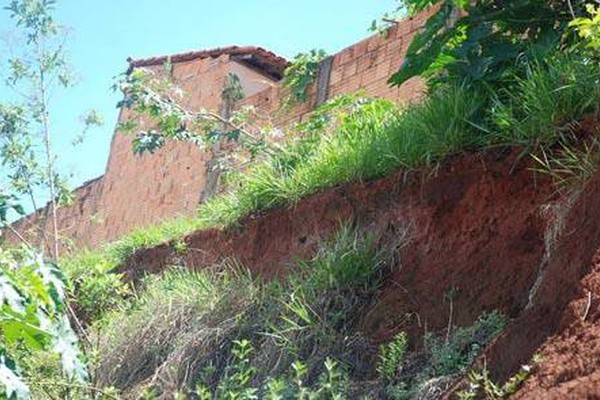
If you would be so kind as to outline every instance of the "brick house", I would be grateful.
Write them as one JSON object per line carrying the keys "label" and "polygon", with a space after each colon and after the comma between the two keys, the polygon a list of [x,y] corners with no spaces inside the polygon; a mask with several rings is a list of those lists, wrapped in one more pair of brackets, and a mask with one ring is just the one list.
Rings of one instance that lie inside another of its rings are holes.
{"label": "brick house", "polygon": [[[205,182],[205,165],[208,155],[193,145],[185,143],[168,143],[155,154],[133,155],[130,137],[116,130],[113,137],[108,161],[104,175],[85,183],[74,191],[75,199],[73,205],[58,208],[59,228],[64,248],[96,247],[103,243],[115,240],[134,229],[179,216],[190,215],[197,209]],[[228,47],[137,60],[129,59],[129,68],[161,68],[168,58],[172,65],[172,77],[187,95],[187,106],[218,110],[221,105],[221,92],[229,72],[239,76],[245,96],[237,106],[252,105],[266,113],[272,113],[280,107],[285,90],[279,86],[288,61],[260,47],[244,47],[232,46]],[[310,101],[276,116],[276,124],[282,126],[303,120],[318,103],[337,95],[362,90],[366,95],[383,97],[399,103],[405,103],[423,95],[423,83],[415,79],[407,82],[401,87],[390,87],[387,82],[390,75],[398,69],[415,32],[421,29],[429,14],[425,13],[417,17],[399,22],[384,35],[371,36],[323,60],[317,81],[310,91]],[[50,211],[48,206],[12,224],[14,228],[26,234],[41,221],[46,221],[44,230],[51,232],[51,222],[43,216]],[[128,109],[120,109],[119,121],[125,121],[129,115]],[[15,240],[7,233],[9,242]]]}

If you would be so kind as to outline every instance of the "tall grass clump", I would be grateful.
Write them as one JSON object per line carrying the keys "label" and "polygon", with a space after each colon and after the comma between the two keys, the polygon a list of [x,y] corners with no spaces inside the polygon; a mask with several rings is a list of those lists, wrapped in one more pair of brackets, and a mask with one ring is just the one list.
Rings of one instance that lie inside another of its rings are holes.
{"label": "tall grass clump", "polygon": [[514,76],[514,84],[496,96],[493,106],[492,118],[497,128],[498,141],[510,145],[518,145],[528,147],[553,144],[558,140],[571,133],[584,116],[597,112],[600,104],[600,69],[597,63],[580,55],[567,52],[563,54],[557,54],[548,59],[536,62],[528,66],[525,77]]}
{"label": "tall grass clump", "polygon": [[346,226],[311,260],[299,262],[288,278],[280,282],[262,282],[232,265],[217,266],[196,272],[175,269],[158,276],[148,277],[144,283],[145,289],[95,323],[92,335],[100,358],[94,372],[99,385],[112,385],[132,397],[149,390],[162,396],[184,388],[189,391],[199,385],[209,393],[217,393],[234,371],[234,365],[240,361],[239,346],[245,339],[252,348],[244,362],[252,372],[252,382],[246,382],[260,392],[267,390],[267,381],[273,384],[272,378],[288,379],[295,366],[303,365],[303,381],[307,386],[319,383],[334,359],[340,371],[346,367],[364,368],[366,340],[359,335],[356,328],[360,308],[365,307],[378,287],[384,272],[382,257],[374,248],[372,241]]}
{"label": "tall grass clump", "polygon": [[[243,216],[277,206],[296,203],[301,198],[325,188],[349,182],[379,178],[399,168],[417,168],[437,162],[448,155],[476,147],[482,143],[477,123],[482,104],[480,96],[474,96],[461,87],[451,87],[437,92],[430,98],[403,111],[391,102],[381,99],[361,99],[351,110],[326,128],[317,124],[320,134],[317,141],[313,131],[309,136],[311,149],[287,164],[282,160],[290,160],[289,154],[298,144],[293,145],[280,155],[269,158],[241,176],[236,189],[227,194],[213,198],[201,206],[199,211],[200,219],[208,225],[230,225]],[[324,114],[318,111],[315,118],[321,122]],[[335,104],[341,101],[338,97],[331,102]],[[331,103],[326,110],[331,111]]]}

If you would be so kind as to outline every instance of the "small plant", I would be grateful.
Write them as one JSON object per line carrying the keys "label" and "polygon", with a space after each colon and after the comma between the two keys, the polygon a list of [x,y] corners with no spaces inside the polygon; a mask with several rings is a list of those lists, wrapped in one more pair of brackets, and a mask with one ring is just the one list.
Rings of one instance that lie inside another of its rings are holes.
{"label": "small plant", "polygon": [[532,170],[551,176],[560,193],[567,193],[580,188],[595,174],[600,164],[600,140],[596,137],[590,142],[584,143],[581,148],[575,148],[576,144],[568,145],[561,141],[560,145],[560,149],[556,150],[551,149],[547,150],[542,148],[539,156],[532,153],[532,158],[537,162],[538,166]]}
{"label": "small plant", "polygon": [[290,90],[290,94],[286,104],[291,105],[297,103],[303,103],[307,101],[308,97],[308,89],[314,82],[317,76],[321,62],[326,56],[325,50],[316,50],[314,49],[307,53],[302,53],[298,54],[284,72],[284,76],[283,85]]}
{"label": "small plant", "polygon": [[501,400],[506,399],[517,392],[522,385],[531,375],[532,367],[528,365],[523,365],[517,373],[508,380],[504,385],[500,385],[493,382],[489,375],[489,371],[484,367],[482,371],[473,370],[469,372],[468,377],[469,385],[468,389],[463,390],[457,393],[458,400],[474,400],[482,398],[488,400]]}
{"label": "small plant", "polygon": [[577,18],[570,22],[569,26],[574,27],[580,37],[586,41],[587,46],[595,51],[600,50],[600,5],[586,4],[586,10],[589,16]]}
{"label": "small plant", "polygon": [[430,376],[435,376],[450,375],[465,370],[488,342],[500,332],[506,324],[506,318],[497,312],[490,312],[480,316],[472,326],[456,328],[449,337],[441,338],[429,333],[425,335],[424,340],[428,355],[429,372]]}
{"label": "small plant", "polygon": [[29,399],[30,388],[23,378],[23,372],[17,363],[20,355],[38,351],[59,353],[63,372],[66,376],[82,383],[87,382],[88,374],[78,346],[78,341],[66,313],[68,307],[65,298],[66,282],[60,270],[54,265],[45,261],[42,256],[30,250],[25,250],[19,254],[0,250],[0,332],[0,392],[10,399]]}
{"label": "small plant", "polygon": [[408,338],[405,332],[399,332],[389,343],[381,345],[379,353],[379,361],[376,369],[382,379],[389,381],[393,380],[399,370],[402,366],[402,362],[408,347]]}
{"label": "small plant", "polygon": [[195,394],[201,399],[253,400],[261,398],[269,400],[296,399],[302,400],[317,399],[341,399],[345,398],[347,378],[337,362],[328,358],[324,361],[324,371],[320,376],[314,387],[307,385],[306,381],[308,377],[308,367],[304,362],[296,361],[291,364],[291,375],[282,377],[269,377],[263,385],[253,382],[257,372],[250,364],[250,356],[254,350],[250,342],[246,340],[235,341],[232,350],[234,361],[227,369],[232,373],[222,380],[214,393],[205,385],[201,383],[197,384]]}
{"label": "small plant", "polygon": [[217,398],[236,400],[248,400],[257,399],[258,388],[253,387],[252,382],[257,372],[255,368],[251,366],[251,356],[254,350],[252,344],[245,338],[240,340],[234,340],[231,352],[234,359],[233,363],[227,368],[224,378],[220,382],[214,395]]}
{"label": "small plant", "polygon": [[188,249],[188,246],[185,241],[181,239],[178,239],[173,242],[173,248],[176,253],[176,254],[181,255],[186,253]]}

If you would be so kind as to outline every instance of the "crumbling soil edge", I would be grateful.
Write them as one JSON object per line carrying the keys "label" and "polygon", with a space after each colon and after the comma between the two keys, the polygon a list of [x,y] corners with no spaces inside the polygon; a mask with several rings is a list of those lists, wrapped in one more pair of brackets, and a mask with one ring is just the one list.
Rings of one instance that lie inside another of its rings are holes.
{"label": "crumbling soil edge", "polygon": [[[302,199],[296,205],[271,210],[244,218],[238,228],[201,230],[184,238],[188,251],[180,256],[169,243],[135,252],[119,270],[135,281],[146,273],[157,273],[171,265],[184,265],[190,268],[200,268],[233,258],[256,274],[269,278],[285,275],[295,259],[311,257],[324,239],[331,236],[343,221],[350,221],[375,235],[383,246],[397,232],[409,226],[414,230],[410,245],[401,250],[401,263],[378,295],[377,302],[362,318],[363,331],[375,341],[384,341],[400,330],[406,330],[415,338],[427,330],[442,329],[447,322],[447,305],[442,298],[449,287],[461,289],[455,305],[457,311],[454,323],[468,326],[481,312],[498,309],[515,320],[485,352],[484,356],[495,379],[505,379],[525,363],[546,339],[560,330],[563,311],[569,302],[581,294],[578,281],[589,271],[593,254],[600,243],[600,207],[594,207],[600,197],[600,174],[587,185],[564,216],[562,234],[554,237],[555,245],[551,252],[548,247],[548,217],[542,209],[557,200],[551,182],[532,173],[519,159],[516,151],[493,151],[457,156],[440,166],[435,175],[422,171],[408,174],[402,171],[376,181],[353,183],[326,190]],[[540,279],[540,265],[545,265]]]}

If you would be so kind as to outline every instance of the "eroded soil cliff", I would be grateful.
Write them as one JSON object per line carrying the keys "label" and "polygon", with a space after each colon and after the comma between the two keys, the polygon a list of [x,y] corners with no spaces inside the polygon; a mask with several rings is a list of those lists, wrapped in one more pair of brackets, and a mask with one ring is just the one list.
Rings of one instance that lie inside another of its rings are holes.
{"label": "eroded soil cliff", "polygon": [[191,268],[199,268],[233,258],[257,274],[270,278],[285,274],[293,259],[308,257],[344,222],[349,222],[374,235],[381,248],[390,251],[390,274],[373,304],[368,305],[360,320],[363,331],[377,341],[385,341],[400,330],[407,330],[417,342],[423,332],[442,329],[448,325],[452,297],[452,324],[469,325],[484,311],[499,310],[513,320],[502,334],[486,351],[483,357],[496,378],[507,378],[538,351],[544,359],[518,396],[522,398],[565,398],[566,393],[598,394],[600,341],[600,264],[594,255],[600,246],[600,173],[576,194],[559,197],[548,178],[534,173],[515,150],[478,153],[453,158],[433,172],[398,173],[376,181],[344,185],[302,199],[298,204],[247,217],[235,228],[202,230],[186,237],[187,252],[179,255],[169,243],[133,254],[122,269],[135,280],[144,273],[157,272],[172,264],[183,264]]}

